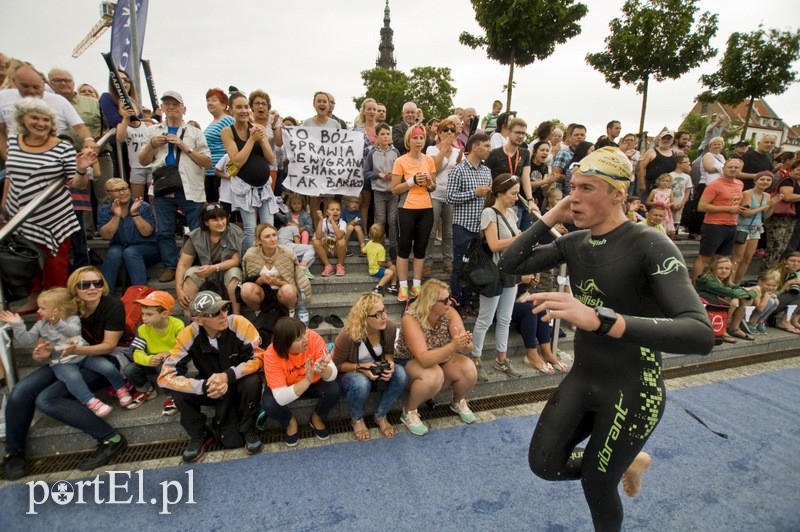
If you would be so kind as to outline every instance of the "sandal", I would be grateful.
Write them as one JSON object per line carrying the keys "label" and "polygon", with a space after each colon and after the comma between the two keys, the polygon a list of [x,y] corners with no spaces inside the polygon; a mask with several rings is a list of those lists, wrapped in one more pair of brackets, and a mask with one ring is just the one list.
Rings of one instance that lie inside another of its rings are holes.
{"label": "sandal", "polygon": [[734,344],[738,341],[731,336],[727,334],[723,334],[721,337],[723,341],[723,342],[728,343]]}
{"label": "sandal", "polygon": [[569,369],[563,362],[559,361],[557,363],[553,364],[551,364],[552,367],[558,371],[564,373],[568,373]]}
{"label": "sandal", "polygon": [[777,326],[776,324],[775,328],[776,328],[783,331],[794,334],[800,334],[800,330],[790,325],[786,327]]}
{"label": "sandal", "polygon": [[526,358],[523,359],[523,363],[533,368],[542,373],[547,375],[551,375],[555,373],[552,365],[546,362],[544,364],[541,369],[531,362]]}
{"label": "sandal", "polygon": [[755,337],[749,334],[748,334],[741,330],[728,330],[727,332],[729,335],[739,339],[742,339],[750,341],[754,341]]}
{"label": "sandal", "polygon": [[375,417],[374,420],[377,425],[378,425],[382,435],[386,438],[391,438],[395,435],[395,431],[393,425],[388,422],[386,418],[379,418]]}
{"label": "sandal", "polygon": [[353,428],[354,433],[356,441],[366,441],[370,439],[370,433],[363,419],[356,421],[351,421]]}

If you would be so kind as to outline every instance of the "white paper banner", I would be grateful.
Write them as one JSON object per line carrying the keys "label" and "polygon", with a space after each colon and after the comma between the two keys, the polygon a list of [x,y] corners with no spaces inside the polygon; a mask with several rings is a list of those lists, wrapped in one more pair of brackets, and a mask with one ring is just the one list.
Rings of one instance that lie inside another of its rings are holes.
{"label": "white paper banner", "polygon": [[283,150],[289,162],[287,177],[284,182],[284,187],[294,192],[309,196],[332,195],[338,194],[352,196],[359,195],[364,183],[362,172],[364,137],[363,133],[344,129],[333,129],[309,127],[283,127]]}

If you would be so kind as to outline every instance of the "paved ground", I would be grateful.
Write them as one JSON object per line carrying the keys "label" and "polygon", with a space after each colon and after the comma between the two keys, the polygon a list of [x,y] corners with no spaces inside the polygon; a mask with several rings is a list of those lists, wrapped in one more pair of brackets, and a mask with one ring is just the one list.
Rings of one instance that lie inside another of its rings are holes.
{"label": "paved ground", "polygon": [[[800,356],[781,360],[668,380],[666,384],[668,391],[759,374],[765,372],[800,367]],[[352,433],[332,434],[329,441],[320,441],[313,438],[303,438],[297,447],[289,449],[281,442],[264,446],[263,453],[293,452],[298,449],[338,444],[355,440]],[[507,416],[525,416],[540,413],[544,405],[544,401],[531,404],[516,406],[477,413],[479,423]],[[146,470],[179,465],[181,461],[180,457],[172,457],[167,459],[118,464],[114,466],[106,466],[96,472],[97,475],[110,470],[130,471],[142,469]],[[60,480],[67,480],[92,476],[92,473],[75,470],[44,475],[25,477],[23,482],[40,480],[51,483]],[[203,457],[203,462],[220,462],[247,458],[241,449],[214,451]],[[447,418],[428,420],[433,430],[462,424],[455,416]],[[381,438],[376,428],[371,433],[371,438]],[[405,431],[404,427],[400,425],[395,427],[397,431]],[[0,481],[0,487],[8,485],[7,481]]]}

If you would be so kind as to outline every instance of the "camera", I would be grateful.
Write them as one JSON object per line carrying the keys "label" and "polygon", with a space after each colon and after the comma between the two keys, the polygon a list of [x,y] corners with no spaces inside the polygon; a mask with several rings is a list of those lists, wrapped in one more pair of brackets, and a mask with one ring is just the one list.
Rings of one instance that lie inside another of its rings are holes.
{"label": "camera", "polygon": [[790,284],[788,292],[791,294],[796,295],[800,294],[800,284]]}
{"label": "camera", "polygon": [[373,366],[369,367],[370,372],[375,376],[379,376],[385,371],[389,371],[391,367],[389,363],[385,361],[379,361]]}

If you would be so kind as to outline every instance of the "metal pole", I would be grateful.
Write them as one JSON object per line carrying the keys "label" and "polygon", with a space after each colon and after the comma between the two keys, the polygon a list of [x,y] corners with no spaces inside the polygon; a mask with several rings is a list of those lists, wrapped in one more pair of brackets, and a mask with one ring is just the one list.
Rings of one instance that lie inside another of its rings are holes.
{"label": "metal pole", "polygon": [[138,34],[136,0],[129,0],[131,37],[132,43],[131,47],[132,59],[132,66],[131,73],[133,77],[132,81],[136,91],[137,96],[139,100],[139,105],[141,105],[140,76],[140,55]]}

